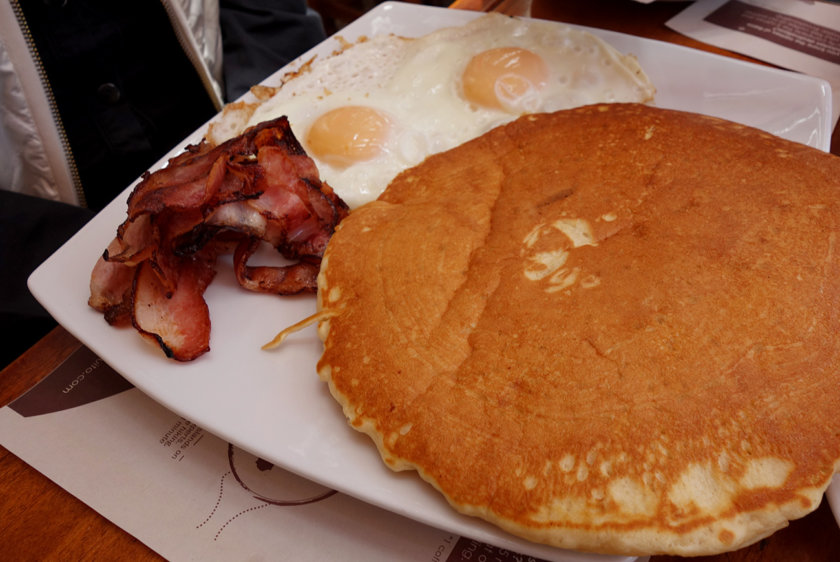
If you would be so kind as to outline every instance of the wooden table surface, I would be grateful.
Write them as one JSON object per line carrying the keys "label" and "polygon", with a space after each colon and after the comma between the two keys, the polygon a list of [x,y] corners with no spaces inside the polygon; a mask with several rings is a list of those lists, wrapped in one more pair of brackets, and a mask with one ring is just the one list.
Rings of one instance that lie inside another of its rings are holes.
{"label": "wooden table surface", "polygon": [[[156,560],[161,558],[156,553],[91,509],[5,449],[0,448],[0,558],[11,560]],[[658,2],[644,4],[629,0],[532,0],[530,8],[533,17],[592,26],[680,44],[746,60],[750,59],[690,39],[668,29],[663,23],[687,6],[685,2]],[[840,561],[840,530],[827,504],[824,500],[815,512],[750,547],[718,556],[695,558],[702,562],[795,561]],[[35,384],[82,344],[59,326],[0,373],[0,404],[5,405]],[[520,15],[528,0],[457,0],[452,7],[477,10],[492,9]],[[832,139],[832,153],[840,154],[840,137],[835,129]],[[651,562],[674,561],[677,557],[655,556]]]}

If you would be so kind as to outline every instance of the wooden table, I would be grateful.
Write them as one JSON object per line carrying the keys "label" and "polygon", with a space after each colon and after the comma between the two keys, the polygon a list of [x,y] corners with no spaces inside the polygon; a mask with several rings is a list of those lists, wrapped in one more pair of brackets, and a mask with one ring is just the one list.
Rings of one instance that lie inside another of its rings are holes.
{"label": "wooden table", "polygon": [[[26,464],[4,448],[0,448],[0,550],[3,558],[11,560],[80,559],[115,560],[159,560],[158,555]],[[578,2],[557,0],[532,0],[531,16],[603,28],[676,43],[737,58],[749,59],[690,39],[668,29],[663,23],[687,6],[681,2],[659,2],[643,4],[628,0],[582,0]],[[840,561],[840,530],[825,500],[815,512],[752,546],[732,553],[695,559],[702,562],[793,561]],[[0,404],[5,405],[40,380],[82,344],[60,327],[55,329],[0,374]],[[491,8],[517,15],[529,3],[525,0],[457,0],[452,7],[479,10]],[[840,137],[835,129],[832,139],[832,153],[840,154]],[[651,562],[673,561],[676,557],[656,556]]]}

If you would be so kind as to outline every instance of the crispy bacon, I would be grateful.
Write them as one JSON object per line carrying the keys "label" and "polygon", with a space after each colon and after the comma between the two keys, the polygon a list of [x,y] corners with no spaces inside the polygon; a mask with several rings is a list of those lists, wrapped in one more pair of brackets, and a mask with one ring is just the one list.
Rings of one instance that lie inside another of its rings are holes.
{"label": "crispy bacon", "polygon": [[248,266],[247,262],[251,255],[258,249],[259,240],[254,238],[241,241],[234,254],[234,272],[240,285],[250,290],[255,291],[284,294],[296,293],[296,288],[302,286],[315,286],[320,268],[320,261],[304,259],[295,264],[280,267],[258,266]]}
{"label": "crispy bacon", "polygon": [[[349,213],[346,205],[319,176],[318,171],[293,134],[285,117],[256,125],[239,136],[214,147],[205,142],[188,146],[183,153],[171,159],[166,167],[152,173],[147,172],[128,198],[127,219],[117,228],[117,234],[92,270],[89,304],[114,325],[132,324],[141,334],[157,342],[169,357],[187,362],[209,350],[210,319],[203,293],[214,276],[217,255],[234,251],[234,271],[241,286],[249,290],[284,295],[315,291],[322,253],[338,222]],[[262,242],[269,244],[294,263],[286,266],[248,266],[248,260]]]}

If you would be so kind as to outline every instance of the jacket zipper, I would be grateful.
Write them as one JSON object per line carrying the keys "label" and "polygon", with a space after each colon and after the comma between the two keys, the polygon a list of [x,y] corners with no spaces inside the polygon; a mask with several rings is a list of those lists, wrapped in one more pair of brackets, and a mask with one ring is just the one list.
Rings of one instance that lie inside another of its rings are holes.
{"label": "jacket zipper", "polygon": [[214,88],[207,71],[200,59],[200,54],[193,50],[189,41],[185,36],[179,20],[170,3],[165,0],[160,0],[169,19],[176,38],[182,50],[194,68],[214,106],[217,112],[221,110],[223,102],[219,97]]}
{"label": "jacket zipper", "polygon": [[58,108],[55,97],[41,58],[22,10],[19,0],[11,0],[11,5],[32,58],[48,102],[50,112],[55,125],[71,176],[75,192],[80,206],[87,207],[86,200],[77,166]]}

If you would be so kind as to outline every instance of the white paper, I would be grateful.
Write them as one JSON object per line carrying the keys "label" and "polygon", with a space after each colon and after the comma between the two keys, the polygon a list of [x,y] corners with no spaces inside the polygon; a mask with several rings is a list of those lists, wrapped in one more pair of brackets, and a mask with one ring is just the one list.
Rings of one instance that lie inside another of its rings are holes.
{"label": "white paper", "polygon": [[333,560],[453,562],[465,560],[532,561],[536,559],[514,554],[442,531],[380,509],[287,472],[229,444],[162,407],[127,382],[84,347],[32,390],[0,411],[0,441],[8,449],[168,560],[273,560],[310,561]]}
{"label": "white paper", "polygon": [[[666,23],[669,27],[696,40],[739,53],[788,69],[824,79],[830,83],[834,100],[840,100],[840,4],[809,0],[698,0]],[[840,103],[835,102],[833,109],[833,125],[837,123],[840,112]]]}

